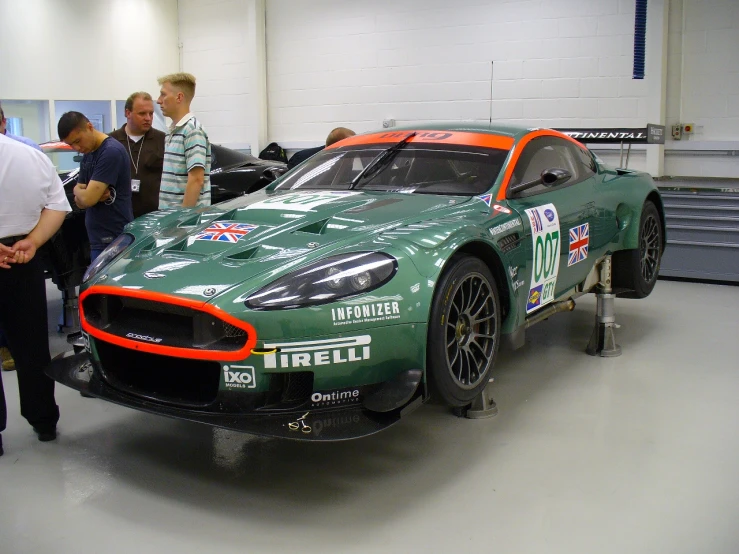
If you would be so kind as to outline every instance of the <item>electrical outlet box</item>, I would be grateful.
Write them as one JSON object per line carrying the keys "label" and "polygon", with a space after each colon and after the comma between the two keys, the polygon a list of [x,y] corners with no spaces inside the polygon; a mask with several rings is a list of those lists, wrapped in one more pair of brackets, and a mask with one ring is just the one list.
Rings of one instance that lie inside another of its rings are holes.
{"label": "electrical outlet box", "polygon": [[692,134],[695,130],[695,124],[691,123],[685,123],[687,124],[683,124],[682,129],[683,133],[688,134]]}
{"label": "electrical outlet box", "polygon": [[383,128],[391,128],[395,126],[395,120],[393,119],[384,119],[382,123]]}
{"label": "electrical outlet box", "polygon": [[671,134],[673,139],[676,140],[681,140],[682,136],[682,125],[678,124],[676,124],[671,126]]}

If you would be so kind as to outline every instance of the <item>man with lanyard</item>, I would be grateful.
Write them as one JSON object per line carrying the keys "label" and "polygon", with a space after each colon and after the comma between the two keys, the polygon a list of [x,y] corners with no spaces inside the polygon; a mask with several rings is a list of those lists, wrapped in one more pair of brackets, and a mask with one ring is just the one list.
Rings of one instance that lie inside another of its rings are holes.
{"label": "man with lanyard", "polygon": [[154,104],[151,96],[145,92],[135,92],[128,97],[125,104],[125,114],[127,122],[124,126],[108,135],[119,141],[126,149],[130,158],[132,205],[134,218],[158,209],[160,185],[163,165],[165,141],[165,133],[153,128]]}
{"label": "man with lanyard", "polygon": [[[35,252],[61,227],[67,212],[71,211],[61,182],[54,167],[45,155],[2,135],[0,140],[0,256],[0,328],[5,334],[16,362],[21,414],[31,424],[41,441],[55,440],[59,411],[54,398],[54,381],[44,374],[44,367],[50,363],[48,335],[47,308],[44,268]],[[4,392],[0,377],[0,433],[6,428],[7,411]],[[0,434],[0,455],[4,454]]]}
{"label": "man with lanyard", "polygon": [[85,222],[91,249],[91,261],[95,259],[110,243],[122,233],[125,225],[133,219],[131,194],[131,177],[128,152],[118,141],[95,129],[89,120],[80,112],[67,112],[59,119],[58,132],[61,140],[83,155],[74,192],[75,203],[78,207],[86,209]]}
{"label": "man with lanyard", "polygon": [[159,208],[209,206],[211,202],[210,178],[211,148],[207,134],[189,109],[195,93],[195,77],[187,73],[178,73],[159,78],[160,95],[157,101],[164,115],[173,120],[166,140],[164,162],[160,191]]}

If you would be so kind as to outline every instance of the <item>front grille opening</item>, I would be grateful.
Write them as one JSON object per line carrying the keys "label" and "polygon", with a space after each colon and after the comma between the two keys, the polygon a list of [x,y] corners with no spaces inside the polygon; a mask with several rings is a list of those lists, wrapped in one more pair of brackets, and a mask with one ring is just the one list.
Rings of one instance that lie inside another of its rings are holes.
{"label": "front grille opening", "polygon": [[208,406],[214,402],[218,393],[221,369],[219,363],[215,362],[169,357],[123,348],[97,339],[96,346],[102,369],[104,379],[112,386],[118,390],[168,403],[198,407]]}
{"label": "front grille opening", "polygon": [[128,297],[100,294],[88,296],[83,302],[85,320],[94,327],[120,337],[136,339],[142,336],[150,342],[164,346],[226,351],[237,351],[244,347],[248,339],[247,332],[208,313],[183,306]]}

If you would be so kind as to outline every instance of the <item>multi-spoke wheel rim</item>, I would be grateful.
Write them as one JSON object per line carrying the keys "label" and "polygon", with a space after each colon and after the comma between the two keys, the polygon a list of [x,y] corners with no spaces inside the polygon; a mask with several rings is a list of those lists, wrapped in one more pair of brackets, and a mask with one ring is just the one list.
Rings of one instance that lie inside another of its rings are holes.
{"label": "multi-spoke wheel rim", "polygon": [[660,224],[655,216],[649,215],[645,220],[643,226],[640,241],[640,267],[641,275],[645,282],[650,283],[656,278],[658,271],[661,245],[660,230]]}
{"label": "multi-spoke wheel rim", "polygon": [[469,390],[477,386],[485,377],[495,351],[496,319],[497,308],[494,294],[489,282],[480,273],[473,273],[466,276],[455,288],[452,299],[446,314],[446,346],[447,366],[452,378],[461,389]]}

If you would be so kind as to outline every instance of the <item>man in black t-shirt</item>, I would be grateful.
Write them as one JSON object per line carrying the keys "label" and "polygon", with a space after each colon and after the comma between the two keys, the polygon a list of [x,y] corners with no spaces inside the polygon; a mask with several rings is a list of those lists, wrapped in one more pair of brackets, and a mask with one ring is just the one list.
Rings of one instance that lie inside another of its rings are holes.
{"label": "man in black t-shirt", "polygon": [[117,237],[122,233],[125,225],[133,220],[132,203],[131,178],[128,154],[125,148],[116,140],[95,129],[87,118],[79,112],[66,112],[58,122],[59,138],[83,156],[74,192],[75,202],[79,208],[86,209],[85,223],[90,242],[92,261]]}

